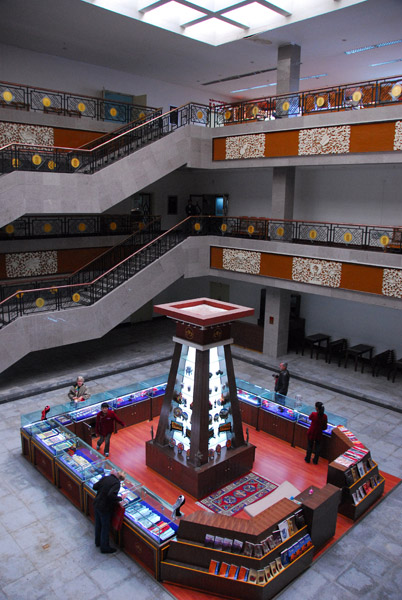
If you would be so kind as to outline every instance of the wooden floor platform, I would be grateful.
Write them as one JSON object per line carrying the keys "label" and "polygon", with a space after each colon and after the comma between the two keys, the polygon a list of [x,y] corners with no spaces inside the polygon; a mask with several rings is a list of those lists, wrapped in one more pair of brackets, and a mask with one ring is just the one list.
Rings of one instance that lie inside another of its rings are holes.
{"label": "wooden floor platform", "polygon": [[[308,464],[304,461],[305,451],[299,448],[292,448],[290,444],[251,427],[247,426],[249,430],[249,441],[256,446],[256,451],[253,471],[265,477],[278,485],[288,480],[297,488],[302,491],[312,484],[320,488],[326,484],[328,462],[324,459],[320,459],[318,465]],[[170,503],[174,503],[181,490],[173,484],[156,473],[145,464],[145,442],[151,439],[151,426],[156,432],[158,421],[158,417],[149,422],[143,422],[133,426],[119,430],[118,435],[113,435],[111,440],[110,455],[109,459],[130,475]],[[163,584],[178,600],[211,600],[218,597],[173,585]],[[352,527],[357,523],[341,515],[338,515],[335,537],[323,547],[315,556],[314,561]],[[385,490],[382,498],[394,488],[400,481],[397,477],[381,472],[385,479]],[[195,499],[186,493],[186,502],[182,510],[186,515],[200,509]],[[242,510],[235,517],[249,519],[248,515]]]}

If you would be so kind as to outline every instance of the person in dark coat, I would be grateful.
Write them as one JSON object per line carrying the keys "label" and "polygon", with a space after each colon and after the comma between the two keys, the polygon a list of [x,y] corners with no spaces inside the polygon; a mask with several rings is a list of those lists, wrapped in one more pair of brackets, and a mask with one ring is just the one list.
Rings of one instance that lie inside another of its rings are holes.
{"label": "person in dark coat", "polygon": [[287,363],[285,362],[279,365],[280,369],[280,373],[276,376],[275,381],[275,390],[276,394],[278,394],[282,396],[286,396],[288,391],[290,376],[289,372],[287,369]]}
{"label": "person in dark coat", "polygon": [[322,433],[327,427],[327,417],[324,412],[324,405],[320,402],[316,402],[315,405],[316,411],[311,413],[309,416],[311,423],[308,432],[308,439],[307,452],[304,461],[310,464],[311,455],[314,449],[314,456],[313,463],[317,464],[319,459],[322,437]]}
{"label": "person in dark coat", "polygon": [[97,413],[96,420],[96,435],[100,436],[98,440],[96,449],[100,452],[100,447],[105,441],[104,453],[107,458],[109,455],[110,443],[110,439],[115,427],[115,422],[119,423],[123,428],[126,425],[119,419],[114,411],[110,409],[108,404],[105,402],[101,404],[101,411]]}
{"label": "person in dark coat", "polygon": [[94,484],[93,488],[97,493],[94,501],[95,515],[95,545],[100,548],[101,553],[115,553],[117,549],[110,546],[109,541],[110,523],[116,503],[121,501],[123,497],[119,496],[120,484],[124,479],[124,473],[115,471],[112,471],[110,475],[105,476]]}

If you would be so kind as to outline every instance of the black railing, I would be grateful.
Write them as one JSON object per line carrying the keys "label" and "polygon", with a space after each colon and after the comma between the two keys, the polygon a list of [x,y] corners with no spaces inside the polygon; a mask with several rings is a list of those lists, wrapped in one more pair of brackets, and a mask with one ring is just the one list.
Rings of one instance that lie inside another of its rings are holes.
{"label": "black railing", "polygon": [[[48,215],[44,216],[36,215],[26,215],[1,228],[0,229],[0,240],[14,240],[39,238],[72,237],[127,235],[149,224],[149,217],[139,217],[135,215],[115,215],[109,214],[91,215],[85,214],[83,215]],[[158,218],[160,228],[160,217],[154,217],[153,222]]]}
{"label": "black railing", "polygon": [[398,103],[402,103],[402,74],[395,77],[364,82],[348,84],[326,88],[321,88],[304,92],[297,92],[234,103],[224,103],[213,106],[212,126],[216,127],[231,124],[237,124],[261,120],[266,120],[307,115],[321,113],[370,108]]}
{"label": "black railing", "polygon": [[[67,279],[60,279],[41,287],[35,286],[30,282],[27,290],[21,287],[0,303],[0,328],[21,316],[33,313],[58,311],[69,308],[92,305],[191,235],[218,235],[234,237],[287,242],[373,250],[391,250],[402,253],[402,227],[338,224],[314,222],[275,220],[251,217],[201,217],[189,217],[167,232],[152,239],[156,232],[148,231],[135,234],[115,248],[94,260]],[[142,244],[142,248],[135,249]]]}
{"label": "black railing", "polygon": [[174,110],[150,119],[146,122],[135,126],[90,149],[82,148],[63,148],[47,146],[34,146],[22,144],[9,144],[0,149],[0,173],[6,173],[17,170],[62,173],[72,173],[76,172],[91,174],[151,143],[169,134],[179,128],[190,124],[205,125],[209,124],[210,114],[209,107],[198,104],[188,104]]}
{"label": "black railing", "polygon": [[47,114],[53,114],[76,117],[85,117],[96,120],[123,123],[146,119],[148,115],[154,113],[157,109],[153,107],[147,107],[140,105],[104,99],[85,95],[28,86],[6,82],[0,82],[0,107],[40,112]]}

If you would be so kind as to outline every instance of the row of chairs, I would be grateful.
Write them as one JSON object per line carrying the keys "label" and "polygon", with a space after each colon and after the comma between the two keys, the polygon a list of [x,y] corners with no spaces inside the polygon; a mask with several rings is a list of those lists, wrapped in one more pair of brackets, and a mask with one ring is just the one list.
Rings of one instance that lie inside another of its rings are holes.
{"label": "row of chairs", "polygon": [[344,338],[333,340],[329,340],[325,346],[315,346],[311,348],[310,356],[313,357],[314,351],[317,359],[320,354],[324,354],[325,361],[329,364],[336,359],[339,368],[343,364],[346,369],[348,361],[352,357],[355,361],[355,371],[357,366],[357,362],[360,361],[362,374],[367,366],[371,372],[373,377],[378,377],[381,372],[394,382],[398,371],[402,371],[402,358],[396,361],[395,350],[389,349],[368,358],[361,356],[355,357],[354,353],[349,351],[348,339]]}

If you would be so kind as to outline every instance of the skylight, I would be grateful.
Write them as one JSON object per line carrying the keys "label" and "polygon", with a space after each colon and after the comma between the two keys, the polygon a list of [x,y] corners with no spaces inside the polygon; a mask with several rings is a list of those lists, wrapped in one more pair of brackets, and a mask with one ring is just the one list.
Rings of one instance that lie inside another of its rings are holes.
{"label": "skylight", "polygon": [[167,30],[211,45],[216,46],[300,21],[311,18],[363,2],[367,0],[343,0],[342,4],[337,0],[173,0],[81,0],[93,5]]}

